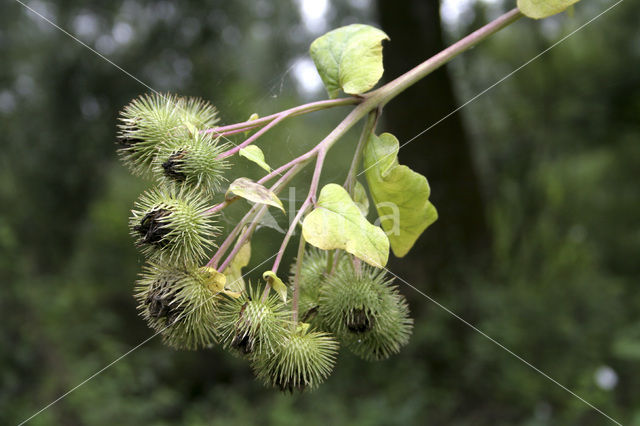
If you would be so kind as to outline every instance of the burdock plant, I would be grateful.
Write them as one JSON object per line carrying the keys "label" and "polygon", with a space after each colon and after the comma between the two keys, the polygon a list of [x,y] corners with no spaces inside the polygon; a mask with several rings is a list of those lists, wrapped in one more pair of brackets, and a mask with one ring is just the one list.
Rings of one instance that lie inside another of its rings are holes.
{"label": "burdock plant", "polygon": [[220,137],[215,137],[211,134],[202,133],[197,131],[193,132],[186,129],[174,130],[159,148],[153,164],[153,171],[162,185],[169,186],[186,187],[203,193],[207,196],[212,196],[221,190],[224,180],[224,172],[230,166],[225,159],[218,159],[218,156],[230,148],[229,144],[222,141]]}
{"label": "burdock plant", "polygon": [[258,356],[264,356],[268,358],[283,341],[291,324],[291,311],[280,298],[274,294],[269,295],[265,300],[261,299],[261,293],[257,287],[251,287],[238,298],[230,297],[221,302],[218,314],[218,321],[220,328],[221,341],[225,347],[251,357]]}
{"label": "burdock plant", "polygon": [[374,322],[367,331],[359,333],[351,333],[343,336],[344,342],[349,349],[359,357],[368,361],[376,361],[383,360],[394,354],[398,353],[409,341],[413,326],[413,321],[409,316],[409,309],[405,298],[394,288],[389,288],[383,295],[385,309],[378,312]]}
{"label": "burdock plant", "polygon": [[136,283],[134,295],[138,303],[138,308],[142,316],[155,331],[161,334],[164,342],[173,347],[180,349],[196,349],[209,346],[217,342],[216,315],[216,307],[220,300],[219,291],[215,284],[215,279],[208,270],[194,266],[188,267],[174,267],[166,264],[150,262],[144,269],[140,278]]}
{"label": "burdock plant", "polygon": [[141,196],[135,204],[129,221],[131,233],[137,244],[148,258],[178,264],[196,264],[206,255],[206,250],[213,245],[213,239],[218,232],[218,228],[214,224],[213,215],[207,211],[208,207],[205,200],[200,197],[199,193],[181,188],[161,188],[151,190]]}
{"label": "burdock plant", "polygon": [[329,376],[333,368],[338,349],[338,343],[331,335],[321,332],[310,332],[302,327],[295,330],[291,329],[288,335],[277,347],[273,354],[256,358],[252,364],[257,376],[268,386],[276,387],[282,391],[292,392],[315,388]]}
{"label": "burdock plant", "polygon": [[154,94],[150,95],[143,95],[134,100],[121,111],[118,138],[118,152],[121,158],[130,168],[134,174],[141,175],[149,172],[158,150],[163,145],[176,133],[182,132],[186,128],[207,128],[213,126],[217,121],[217,112],[215,108],[203,100],[191,98],[184,99],[170,94]]}
{"label": "burdock plant", "polygon": [[[266,384],[286,391],[313,389],[329,376],[335,361],[339,341],[365,360],[384,360],[408,343],[413,324],[406,301],[385,273],[390,250],[397,257],[405,256],[438,215],[430,200],[430,186],[423,175],[398,162],[399,141],[390,133],[376,134],[377,121],[384,105],[459,54],[525,15],[538,19],[558,13],[578,0],[518,0],[518,6],[397,78],[372,91],[383,75],[382,42],[388,39],[387,34],[371,26],[355,24],[332,30],[311,43],[310,54],[331,99],[308,103],[273,114],[227,125],[218,125],[216,108],[204,100],[157,93],[139,96],[123,109],[118,127],[118,155],[135,175],[153,175],[158,186],[146,192],[135,204],[129,222],[131,233],[148,262],[134,290],[142,317],[173,347],[192,349],[208,347],[220,339],[224,347],[246,355],[258,377]],[[267,283],[260,292],[257,286],[245,286],[241,270],[250,263],[252,239],[269,206],[285,210],[278,196],[295,175],[315,162],[308,191],[299,210],[290,216],[290,222],[270,268],[262,273]],[[310,150],[273,169],[255,142],[272,128],[294,117],[330,108],[353,107],[340,124]],[[365,122],[343,182],[319,186],[327,152],[359,121]],[[253,205],[221,241],[214,217],[241,197]],[[230,159],[238,154],[267,172],[257,180],[240,177],[223,188]],[[298,227],[302,228],[296,260],[286,285],[278,276],[285,250]],[[376,215],[380,225],[370,222],[368,216]],[[370,199],[375,209],[369,210]]]}
{"label": "burdock plant", "polygon": [[319,313],[323,324],[334,333],[357,355],[367,360],[379,360],[384,359],[397,352],[408,343],[413,324],[405,298],[392,283],[393,279],[387,278],[385,271],[366,265],[358,265],[356,260],[356,267],[349,265],[342,268],[328,278],[320,290]]}
{"label": "burdock plant", "polygon": [[[347,256],[337,256],[332,252],[312,248],[305,252],[299,275],[299,297],[298,308],[302,321],[311,323],[318,328],[323,328],[321,318],[318,314],[320,306],[320,296],[321,290],[325,282],[335,271],[343,268],[348,264],[348,260]],[[290,281],[294,282],[296,273],[296,263],[292,263]]]}
{"label": "burdock plant", "polygon": [[388,304],[389,298],[385,297],[390,291],[390,281],[385,279],[385,271],[366,266],[357,271],[353,267],[341,269],[328,278],[325,284],[320,291],[319,303],[320,307],[320,315],[328,328],[339,336],[343,336],[347,334],[362,334],[370,331],[379,320],[390,308]]}

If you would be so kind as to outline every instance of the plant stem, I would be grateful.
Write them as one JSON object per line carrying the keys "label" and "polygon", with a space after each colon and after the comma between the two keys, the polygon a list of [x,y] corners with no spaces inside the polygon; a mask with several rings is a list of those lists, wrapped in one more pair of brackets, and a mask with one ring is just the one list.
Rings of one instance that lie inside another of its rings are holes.
{"label": "plant stem", "polygon": [[[276,257],[271,271],[276,274],[288,243],[297,225],[308,208],[313,204],[315,204],[315,198],[325,157],[325,151],[319,151],[317,157],[316,164],[309,191],[301,207],[289,226]],[[265,300],[269,292],[271,287],[268,282],[263,293],[262,300]]]}
{"label": "plant stem", "polygon": [[292,235],[306,210],[313,204],[315,204],[315,198],[320,176],[325,156],[324,151],[320,151],[316,161],[316,165],[308,194],[298,212],[291,223],[286,233],[271,270],[275,273],[277,273],[278,268],[284,254],[284,252]]}
{"label": "plant stem", "polygon": [[298,321],[299,290],[300,284],[300,276],[303,258],[304,258],[305,242],[304,238],[301,235],[300,239],[296,261],[296,266],[294,278],[294,287],[292,301],[292,316],[294,327]]}
{"label": "plant stem", "polygon": [[229,150],[222,153],[216,159],[220,159],[228,157],[234,154],[243,148],[249,145],[255,141],[269,130],[274,127],[279,123],[286,119],[290,115],[281,113],[278,117],[265,126],[243,142]]}
{"label": "plant stem", "polygon": [[[258,221],[266,211],[260,211],[261,206],[256,203],[238,223],[225,239],[206,266],[213,266],[216,270],[219,261],[245,226],[250,222],[257,224]],[[282,176],[270,189],[277,194],[285,187],[296,174],[307,165],[303,163],[299,163]],[[236,254],[232,252],[227,258],[228,262],[224,261],[227,265]],[[210,211],[216,208],[220,210],[219,206],[226,204],[226,201],[213,207]],[[248,239],[253,231],[249,230],[245,233]],[[237,245],[238,251],[241,245]],[[224,270],[220,268],[220,273]]]}
{"label": "plant stem", "polygon": [[256,126],[252,127],[246,127],[234,130],[230,130],[221,132],[215,132],[217,136],[224,137],[222,138],[227,137],[232,135],[249,131],[254,129],[259,126]]}
{"label": "plant stem", "polygon": [[315,156],[316,154],[315,148],[311,150],[300,156],[295,158],[287,163],[274,170],[259,180],[258,179],[258,183],[263,184],[271,179],[276,176],[296,165],[309,159]]}
{"label": "plant stem", "polygon": [[380,108],[400,93],[449,61],[459,54],[467,50],[523,16],[518,9],[514,8],[432,57],[401,76],[370,93],[363,95],[364,101],[358,104],[319,144],[299,157],[282,166],[263,178],[259,182],[265,182],[300,161],[311,158],[321,151],[327,151],[334,144],[356,123],[367,114],[376,108]]}
{"label": "plant stem", "polygon": [[[257,183],[263,184],[269,180],[277,174],[280,175],[280,172],[287,170],[287,174],[294,166],[299,165],[305,162],[308,159],[299,157],[290,162],[274,171],[273,171],[266,176],[260,179]],[[206,211],[206,213],[215,213],[225,208],[240,198],[241,197],[235,196],[234,197],[227,199],[220,203],[213,206],[213,207]]]}
{"label": "plant stem", "polygon": [[316,194],[319,186],[319,182],[324,162],[326,155],[326,150],[322,150],[318,152],[316,161],[316,165],[314,171],[308,195],[308,198],[312,201],[315,206],[316,203]]}
{"label": "plant stem", "polygon": [[328,274],[331,270],[333,265],[334,257],[334,252],[333,250],[329,250],[327,253],[327,262],[325,270],[325,273]]}
{"label": "plant stem", "polygon": [[507,26],[516,21],[524,15],[516,8],[514,8],[440,52],[404,74],[371,93],[366,97],[370,99],[376,99],[376,103],[382,106],[411,86],[458,55]]}
{"label": "plant stem", "polygon": [[363,98],[355,97],[349,97],[347,98],[342,98],[318,101],[313,102],[301,105],[267,116],[253,120],[213,128],[204,130],[205,133],[222,133],[228,131],[242,129],[245,131],[266,124],[284,114],[291,117],[330,108],[340,106],[353,105],[361,102]]}
{"label": "plant stem", "polygon": [[[323,162],[327,151],[354,125],[373,110],[382,108],[385,104],[414,84],[455,57],[523,16],[517,8],[515,8],[475,31],[409,71],[376,90],[361,97],[346,98],[314,102],[293,108],[259,119],[211,129],[206,132],[221,132],[242,129],[250,129],[268,123],[265,127],[234,149],[226,152],[225,156],[231,155],[252,142],[271,128],[286,118],[310,112],[342,105],[357,105],[323,140],[310,150],[273,171],[257,182],[263,184],[282,172],[296,170],[312,157],[317,156],[316,165],[309,192],[301,208],[291,224],[283,241],[272,270],[276,273],[286,247],[295,227],[308,207],[314,203]],[[364,146],[359,143],[352,167],[356,168]],[[234,250],[224,262],[223,267],[227,266],[243,242],[238,241]],[[270,288],[268,283],[263,294],[263,299],[267,296]],[[229,236],[221,247],[231,245],[227,241],[232,240]],[[246,223],[249,219],[251,211],[242,219]],[[237,226],[232,233],[238,234],[241,228]],[[254,218],[253,230],[257,225]],[[216,263],[215,256],[210,262]],[[347,178],[353,180],[352,173]]]}
{"label": "plant stem", "polygon": [[265,214],[268,209],[268,205],[260,205],[260,206],[248,229],[244,232],[238,240],[226,259],[220,266],[219,271],[222,272],[226,269],[233,260],[244,244],[251,236],[259,223],[259,219]]}
{"label": "plant stem", "polygon": [[222,210],[232,203],[238,199],[238,197],[232,197],[234,198],[226,199],[220,203],[215,205],[206,211],[205,213],[212,214],[216,213],[221,210]]}
{"label": "plant stem", "polygon": [[378,108],[375,110],[370,112],[365,123],[356,148],[353,159],[346,178],[344,186],[347,191],[353,196],[353,191],[355,186],[356,176],[359,165],[365,145],[369,138],[369,135],[374,131],[382,109]]}
{"label": "plant stem", "polygon": [[236,237],[251,219],[255,219],[255,215],[259,208],[259,205],[255,204],[236,225],[223,242],[210,260],[206,266],[210,266],[217,270],[218,270],[218,263],[222,257],[233,243]]}
{"label": "plant stem", "polygon": [[339,264],[341,257],[342,256],[344,252],[342,250],[337,249],[335,252],[333,263],[331,269],[327,271],[327,275],[332,276]]}

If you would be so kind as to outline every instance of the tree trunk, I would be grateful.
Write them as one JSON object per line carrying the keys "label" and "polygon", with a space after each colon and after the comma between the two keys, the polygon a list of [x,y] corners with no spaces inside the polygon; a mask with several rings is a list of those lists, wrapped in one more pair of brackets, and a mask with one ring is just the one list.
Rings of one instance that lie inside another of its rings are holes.
{"label": "tree trunk", "polygon": [[[432,191],[431,199],[439,213],[439,218],[418,241],[412,256],[407,259],[411,265],[410,277],[417,278],[434,275],[454,259],[462,260],[487,252],[489,241],[481,187],[472,159],[471,147],[460,114],[456,113],[405,146],[400,150],[400,162],[423,174],[428,178]],[[382,28],[392,38],[384,53],[387,79],[392,79],[445,48],[442,33],[438,0],[408,0],[397,2],[378,0],[378,7]],[[398,137],[401,144],[406,142],[456,109],[457,105],[452,83],[446,68],[441,68],[402,94],[384,109],[384,128]]]}

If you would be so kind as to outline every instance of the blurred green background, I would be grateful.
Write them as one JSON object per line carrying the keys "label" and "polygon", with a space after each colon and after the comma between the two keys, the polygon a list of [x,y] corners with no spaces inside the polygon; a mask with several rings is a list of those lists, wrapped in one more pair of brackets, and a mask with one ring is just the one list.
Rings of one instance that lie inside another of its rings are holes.
{"label": "blurred green background", "polygon": [[[391,260],[391,270],[620,422],[640,425],[640,200],[637,181],[640,177],[640,3],[627,0],[401,149],[400,161],[428,176],[440,217],[406,258]],[[136,313],[131,287],[143,262],[128,236],[127,218],[134,199],[151,183],[131,177],[117,161],[114,144],[118,109],[147,88],[12,0],[0,4],[0,424],[18,424],[153,334]],[[314,393],[290,396],[262,388],[245,363],[218,349],[177,353],[153,339],[30,421],[33,425],[252,424],[600,425],[608,420],[407,286],[400,284],[416,319],[413,340],[399,355],[380,363],[364,363],[344,350],[330,379]],[[226,124],[326,97],[305,52],[310,42],[326,30],[356,21],[381,26],[392,38],[385,46],[386,79],[393,78],[514,5],[514,0],[419,1],[351,0],[122,1],[34,0],[26,3],[156,90],[204,97],[217,105]],[[571,17],[565,14],[542,21],[522,20],[457,59],[387,105],[379,130],[392,131],[403,144],[614,3],[606,0],[582,0]],[[286,122],[259,141],[270,164],[276,165],[316,144],[349,109],[343,108]],[[341,182],[358,133],[354,129],[331,154],[322,180]],[[262,227],[254,240],[253,266],[270,256],[279,244],[278,232]],[[236,159],[231,175],[259,176],[259,170],[243,159]],[[247,204],[224,214],[224,225],[232,224]],[[302,188],[310,178],[308,169],[295,184]],[[288,219],[274,214],[281,225]]]}

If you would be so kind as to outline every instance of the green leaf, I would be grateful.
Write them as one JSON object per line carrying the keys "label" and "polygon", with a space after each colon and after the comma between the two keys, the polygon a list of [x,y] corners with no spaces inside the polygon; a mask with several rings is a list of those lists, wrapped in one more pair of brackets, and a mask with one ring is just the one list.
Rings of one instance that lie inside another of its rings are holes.
{"label": "green leaf", "polygon": [[[250,240],[247,239],[238,252],[232,261],[223,272],[226,275],[227,289],[237,292],[242,292],[246,288],[242,272],[242,268],[246,267],[249,263],[251,256],[251,249]],[[241,239],[246,229],[246,228],[245,228],[237,239]]]}
{"label": "green leaf", "polygon": [[270,167],[265,161],[264,153],[262,151],[258,146],[252,145],[247,146],[247,147],[240,149],[239,154],[240,156],[244,157],[260,166],[268,172],[272,171]]}
{"label": "green leaf", "polygon": [[329,184],[322,188],[317,203],[317,207],[307,215],[302,224],[303,236],[308,243],[323,250],[342,249],[370,264],[377,267],[384,267],[387,263],[389,251],[389,240],[382,229],[369,223],[344,188],[336,184]]}
{"label": "green leaf", "polygon": [[536,19],[545,18],[556,14],[562,12],[570,6],[578,2],[580,0],[518,0],[517,5],[519,9],[525,16]]}
{"label": "green leaf", "polygon": [[367,25],[357,24],[352,24],[329,32],[315,40],[310,46],[310,54],[331,98],[337,97],[341,88],[347,94],[361,94],[371,89],[379,81],[383,74],[382,47],[382,41],[390,39],[383,31]]}
{"label": "green leaf", "polygon": [[438,218],[437,210],[429,201],[430,189],[427,179],[422,175],[403,165],[398,164],[397,154],[399,149],[398,140],[392,135],[387,132],[378,137],[374,133],[370,137],[364,150],[364,167],[370,193],[379,215],[381,225],[389,238],[392,250],[397,257],[402,257],[406,255],[422,232]]}
{"label": "green leaf", "polygon": [[265,271],[263,274],[263,279],[265,279],[272,289],[274,289],[285,303],[287,299],[287,287],[279,277],[272,271]]}
{"label": "green leaf", "polygon": [[231,199],[233,195],[241,197],[253,202],[270,205],[278,208],[285,212],[283,205],[279,198],[271,191],[262,185],[247,178],[242,177],[237,179],[231,183],[225,197],[227,200]]}
{"label": "green leaf", "polygon": [[364,217],[368,216],[369,206],[369,201],[366,190],[362,184],[356,180],[353,193],[353,199],[356,204]]}

